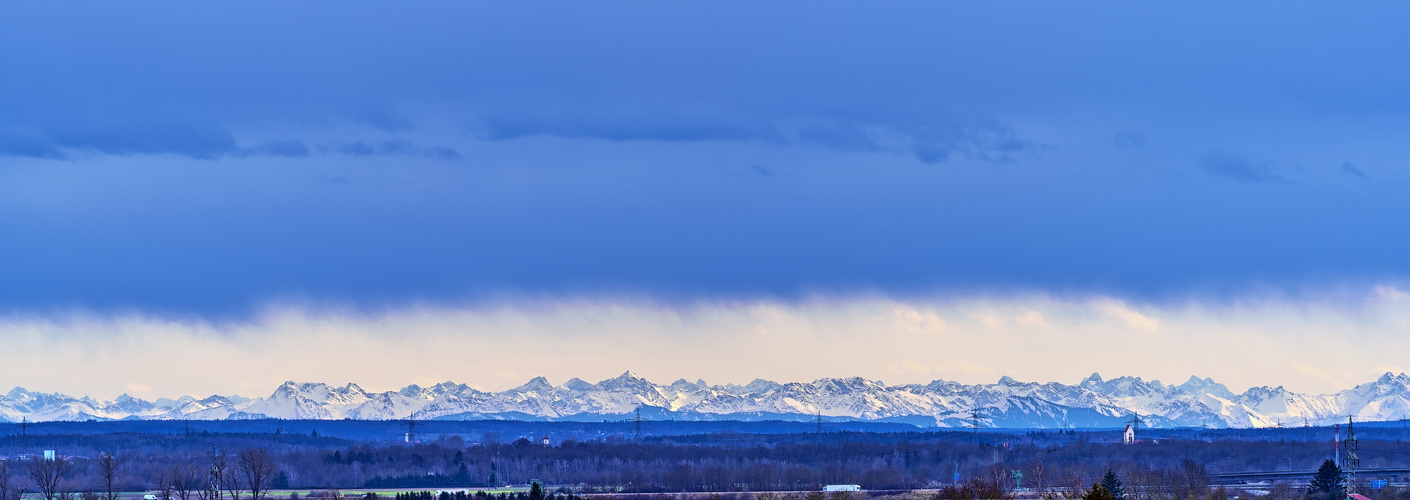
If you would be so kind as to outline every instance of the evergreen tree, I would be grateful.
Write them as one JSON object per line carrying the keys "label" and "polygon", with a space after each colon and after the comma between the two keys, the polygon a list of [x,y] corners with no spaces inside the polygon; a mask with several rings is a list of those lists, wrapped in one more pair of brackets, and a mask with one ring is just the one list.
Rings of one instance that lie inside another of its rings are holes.
{"label": "evergreen tree", "polygon": [[1103,479],[1101,484],[1110,494],[1116,500],[1125,500],[1126,496],[1124,490],[1124,486],[1115,473],[1109,469]]}
{"label": "evergreen tree", "polygon": [[1342,471],[1333,460],[1328,459],[1323,462],[1309,483],[1308,494],[1309,499],[1341,500],[1345,495],[1345,485]]}
{"label": "evergreen tree", "polygon": [[469,486],[471,482],[470,474],[465,463],[461,462],[454,478],[455,483],[460,486]]}
{"label": "evergreen tree", "polygon": [[290,480],[286,472],[281,470],[279,471],[272,484],[273,488],[278,489],[288,489],[290,486]]}
{"label": "evergreen tree", "polygon": [[1099,483],[1093,483],[1091,489],[1083,493],[1081,497],[1082,500],[1115,500],[1110,491],[1109,491]]}
{"label": "evergreen tree", "polygon": [[528,495],[528,500],[543,500],[543,491],[541,483],[537,481],[532,482],[530,491]]}

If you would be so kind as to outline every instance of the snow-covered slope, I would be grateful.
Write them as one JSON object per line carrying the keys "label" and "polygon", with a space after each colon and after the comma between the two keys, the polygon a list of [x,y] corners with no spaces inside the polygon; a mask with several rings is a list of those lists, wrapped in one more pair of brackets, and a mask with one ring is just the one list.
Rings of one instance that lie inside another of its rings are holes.
{"label": "snow-covered slope", "polygon": [[1361,420],[1392,420],[1410,417],[1410,375],[1386,373],[1375,381],[1332,394],[1317,395],[1293,393],[1281,387],[1253,387],[1239,395],[1211,379],[1194,377],[1177,386],[1125,376],[1105,381],[1096,373],[1074,384],[1021,382],[1006,376],[995,383],[967,385],[948,381],[893,386],[860,378],[827,378],[805,383],[757,380],[745,385],[717,385],[679,380],[667,385],[656,384],[629,372],[594,384],[574,378],[556,387],[540,376],[519,387],[500,392],[483,392],[462,384],[447,382],[428,387],[412,385],[396,391],[369,393],[356,385],[285,382],[267,397],[250,399],[234,396],[186,397],[149,402],[123,394],[111,402],[16,388],[0,397],[0,421],[63,421],[134,419],[199,419],[212,420],[257,418],[382,420],[407,418],[496,419],[593,419],[630,413],[638,408],[679,419],[767,419],[846,418],[916,422],[943,427],[971,426],[976,418],[985,426],[1028,428],[1117,427],[1138,416],[1146,426],[1265,427],[1279,425],[1325,424],[1349,414]]}

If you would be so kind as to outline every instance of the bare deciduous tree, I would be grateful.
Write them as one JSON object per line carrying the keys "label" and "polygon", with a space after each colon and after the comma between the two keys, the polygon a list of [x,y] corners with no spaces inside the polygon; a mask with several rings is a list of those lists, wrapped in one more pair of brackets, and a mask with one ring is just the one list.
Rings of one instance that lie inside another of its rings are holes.
{"label": "bare deciduous tree", "polygon": [[173,477],[173,491],[174,497],[178,500],[191,500],[192,491],[200,489],[199,480],[199,469],[192,465],[188,464],[184,466],[179,465],[173,466],[169,474]]}
{"label": "bare deciduous tree", "polygon": [[250,492],[251,500],[265,500],[272,485],[276,471],[267,449],[261,448],[246,448],[239,453],[237,466],[245,487]]}
{"label": "bare deciduous tree", "polygon": [[216,496],[214,490],[211,486],[212,480],[212,474],[210,468],[196,465],[188,465],[185,470],[188,478],[192,483],[192,490],[195,494],[195,500],[215,500]]}
{"label": "bare deciduous tree", "polygon": [[55,500],[60,493],[60,482],[73,468],[73,463],[61,456],[55,458],[51,460],[35,456],[29,465],[29,477],[39,489],[44,500]]}
{"label": "bare deciduous tree", "polygon": [[[219,478],[218,482],[224,495],[228,496],[230,500],[242,500],[245,490],[245,485],[237,466],[230,465],[225,455],[218,455],[212,469],[213,474],[218,474]],[[220,492],[217,492],[216,500],[221,500]]]}
{"label": "bare deciduous tree", "polygon": [[27,486],[23,479],[12,478],[10,464],[8,460],[0,460],[0,500],[20,500]]}
{"label": "bare deciduous tree", "polygon": [[9,462],[6,460],[0,460],[0,500],[10,500],[13,498],[10,493],[13,485],[11,484]]}
{"label": "bare deciduous tree", "polygon": [[122,460],[113,453],[103,453],[98,457],[97,464],[100,476],[100,481],[104,489],[103,500],[117,500],[118,495],[117,486],[120,479],[122,464]]}
{"label": "bare deciduous tree", "polygon": [[179,483],[183,481],[179,467],[175,467],[165,472],[159,472],[157,475],[157,495],[160,500],[174,500],[174,495]]}

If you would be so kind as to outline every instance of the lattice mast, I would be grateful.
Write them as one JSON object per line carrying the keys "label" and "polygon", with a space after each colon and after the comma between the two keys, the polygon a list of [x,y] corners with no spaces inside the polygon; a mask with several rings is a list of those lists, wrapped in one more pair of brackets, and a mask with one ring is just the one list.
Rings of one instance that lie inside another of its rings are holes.
{"label": "lattice mast", "polygon": [[1343,468],[1346,478],[1348,495],[1356,492],[1356,472],[1359,465],[1359,458],[1356,453],[1357,441],[1354,435],[1352,416],[1348,415],[1348,430],[1347,437],[1344,443],[1346,450]]}

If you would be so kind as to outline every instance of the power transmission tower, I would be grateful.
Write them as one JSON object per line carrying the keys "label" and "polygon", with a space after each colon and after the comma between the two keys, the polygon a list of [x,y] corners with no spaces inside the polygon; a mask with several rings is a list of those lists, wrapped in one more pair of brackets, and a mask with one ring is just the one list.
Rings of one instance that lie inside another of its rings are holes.
{"label": "power transmission tower", "polygon": [[974,409],[969,413],[972,419],[973,435],[974,442],[977,446],[979,443],[979,430],[982,424],[980,422],[980,414],[978,409]]}
{"label": "power transmission tower", "polygon": [[1359,465],[1359,458],[1356,453],[1357,441],[1354,436],[1352,416],[1348,415],[1348,432],[1346,440],[1344,442],[1346,449],[1346,454],[1343,467],[1345,471],[1347,483],[1347,491],[1349,495],[1355,493],[1356,485],[1356,470]]}
{"label": "power transmission tower", "polygon": [[417,438],[417,429],[418,425],[422,425],[417,422],[414,416],[415,412],[413,411],[408,417],[407,421],[401,425],[406,429],[405,437],[405,441],[409,443],[415,443],[420,441]]}
{"label": "power transmission tower", "polygon": [[643,423],[647,420],[641,416],[641,408],[639,405],[635,411],[635,416],[630,420],[632,424],[630,428],[634,433],[634,438],[636,442],[640,442],[641,440],[644,428]]}
{"label": "power transmission tower", "polygon": [[817,410],[815,422],[816,426],[815,432],[819,435],[823,434],[823,424],[824,422],[822,416],[821,418],[820,410]]}
{"label": "power transmission tower", "polygon": [[1144,422],[1140,417],[1138,411],[1133,410],[1132,415],[1132,419],[1125,422],[1132,425],[1133,437],[1139,430],[1139,425]]}
{"label": "power transmission tower", "polygon": [[20,424],[20,437],[28,437],[28,429],[29,425],[27,421],[27,417],[22,417],[22,421]]}
{"label": "power transmission tower", "polygon": [[212,446],[212,458],[211,467],[209,473],[209,482],[208,499],[219,500],[221,497],[221,484],[220,484],[222,472],[221,468],[218,464],[219,456],[219,448]]}

